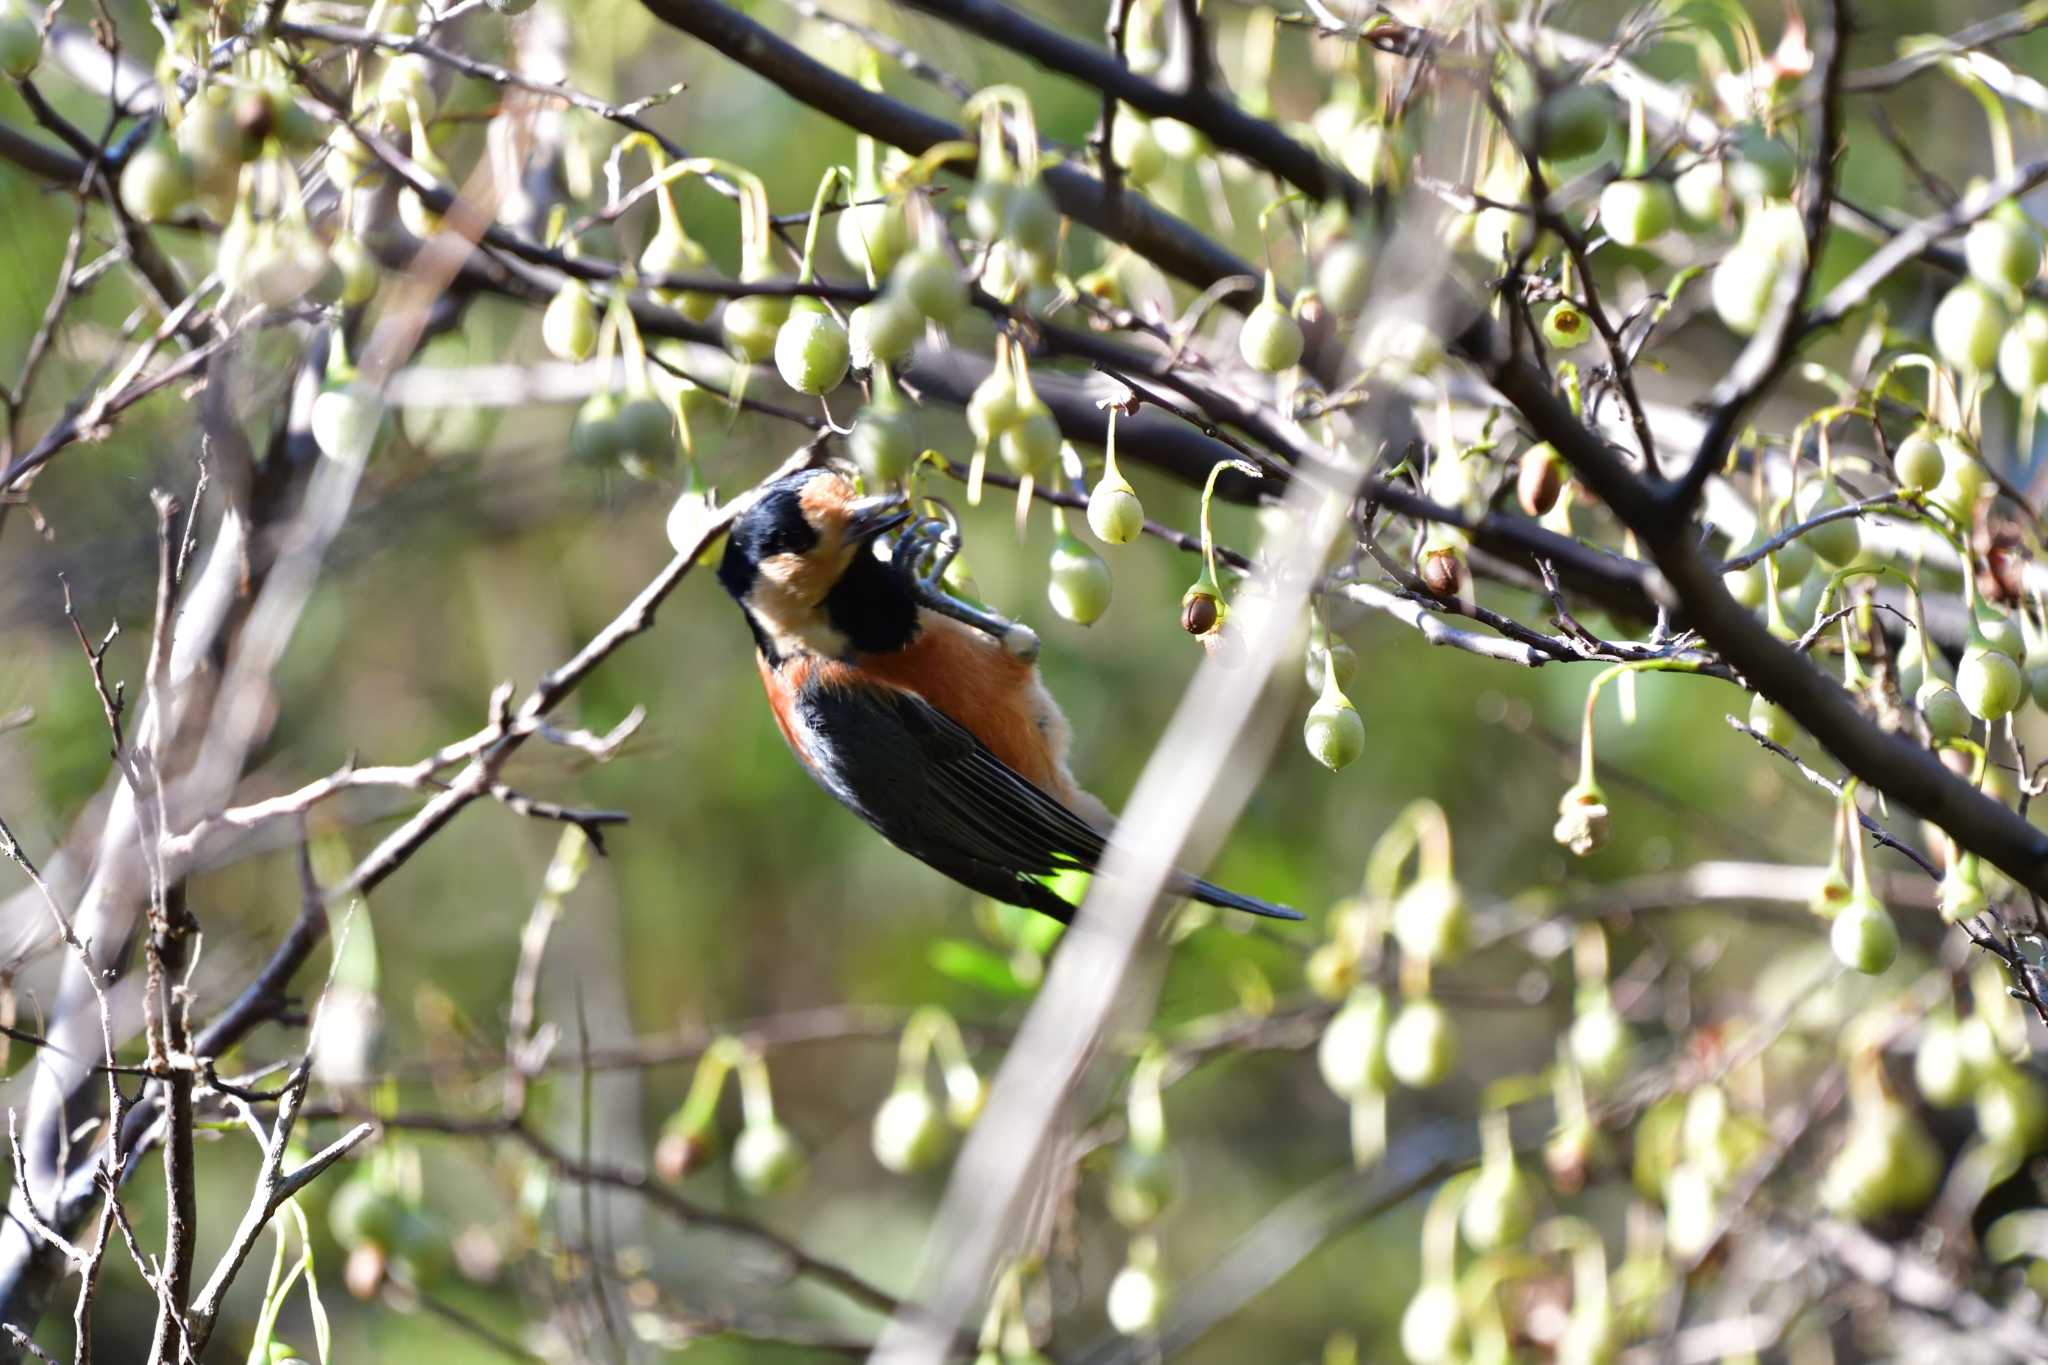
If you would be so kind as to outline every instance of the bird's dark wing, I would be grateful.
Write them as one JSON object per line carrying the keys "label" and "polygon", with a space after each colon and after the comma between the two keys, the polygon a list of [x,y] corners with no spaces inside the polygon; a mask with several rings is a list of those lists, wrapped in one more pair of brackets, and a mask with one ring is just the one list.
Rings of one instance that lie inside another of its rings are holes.
{"label": "bird's dark wing", "polygon": [[[1070,920],[1074,908],[1036,880],[1069,869],[1095,870],[1105,851],[1105,836],[1001,761],[968,730],[913,693],[888,687],[831,685],[806,688],[792,700],[795,742],[805,748],[806,765],[822,785],[894,844],[968,887],[998,899]],[[1300,918],[1295,912],[1190,878],[1176,880],[1174,890],[1211,903],[1281,918]]]}

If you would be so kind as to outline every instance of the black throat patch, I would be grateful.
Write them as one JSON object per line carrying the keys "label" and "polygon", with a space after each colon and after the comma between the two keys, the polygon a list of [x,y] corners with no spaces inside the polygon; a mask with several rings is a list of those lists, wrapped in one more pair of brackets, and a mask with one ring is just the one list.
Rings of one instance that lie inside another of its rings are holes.
{"label": "black throat patch", "polygon": [[871,545],[862,546],[848,569],[823,601],[829,625],[846,637],[853,651],[861,653],[887,653],[906,648],[918,633],[918,606],[902,570],[879,559]]}

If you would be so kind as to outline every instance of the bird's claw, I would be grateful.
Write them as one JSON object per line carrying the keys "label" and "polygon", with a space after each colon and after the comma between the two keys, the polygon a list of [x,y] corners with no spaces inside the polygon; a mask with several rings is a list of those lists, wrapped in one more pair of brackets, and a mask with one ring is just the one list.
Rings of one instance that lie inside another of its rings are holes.
{"label": "bird's claw", "polygon": [[957,523],[948,515],[919,518],[906,527],[896,543],[892,556],[903,568],[918,602],[931,610],[964,623],[994,639],[1010,655],[1027,663],[1036,661],[1040,646],[1038,635],[1027,626],[957,598],[947,591],[942,580],[962,548]]}

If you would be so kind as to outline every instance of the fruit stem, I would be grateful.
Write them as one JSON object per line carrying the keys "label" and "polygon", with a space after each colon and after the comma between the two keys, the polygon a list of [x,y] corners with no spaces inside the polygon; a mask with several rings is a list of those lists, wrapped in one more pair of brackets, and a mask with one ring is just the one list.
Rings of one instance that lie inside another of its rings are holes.
{"label": "fruit stem", "polygon": [[737,1066],[743,1109],[743,1123],[748,1127],[772,1125],[776,1121],[769,1073],[765,1060],[759,1051],[747,1048]]}
{"label": "fruit stem", "polygon": [[1375,1090],[1362,1094],[1353,1100],[1350,1108],[1352,1149],[1355,1168],[1362,1169],[1372,1164],[1384,1153],[1386,1145],[1386,1098],[1383,1092]]}
{"label": "fruit stem", "polygon": [[1647,132],[1644,101],[1641,88],[1637,87],[1630,93],[1630,122],[1628,142],[1622,169],[1625,178],[1642,178],[1649,169],[1647,153]]}
{"label": "fruit stem", "polygon": [[700,1059],[684,1102],[670,1122],[670,1129],[688,1134],[707,1132],[714,1125],[716,1111],[726,1080],[737,1058],[744,1054],[743,1046],[730,1036],[721,1036],[708,1048]]}
{"label": "fruit stem", "polygon": [[1166,1142],[1166,1126],[1161,1094],[1167,1059],[1166,1051],[1155,1042],[1148,1043],[1133,1072],[1127,1098],[1128,1139],[1131,1147],[1142,1154],[1151,1155],[1162,1151]]}
{"label": "fruit stem", "polygon": [[1444,1181],[1429,1201],[1423,1217],[1421,1236],[1421,1283],[1426,1286],[1451,1286],[1455,1284],[1460,1212],[1475,1172],[1464,1171]]}
{"label": "fruit stem", "polygon": [[1946,71],[1977,99],[1985,112],[1990,137],[1994,174],[1999,180],[2013,176],[2015,165],[2014,146],[2010,123],[2001,98],[1974,69],[1972,56],[1953,56],[1943,60],[1942,65]]}
{"label": "fruit stem", "polygon": [[844,167],[835,165],[827,168],[820,181],[806,226],[798,283],[811,284],[814,278],[814,253],[824,210],[834,190],[841,182],[849,180],[849,174]]}

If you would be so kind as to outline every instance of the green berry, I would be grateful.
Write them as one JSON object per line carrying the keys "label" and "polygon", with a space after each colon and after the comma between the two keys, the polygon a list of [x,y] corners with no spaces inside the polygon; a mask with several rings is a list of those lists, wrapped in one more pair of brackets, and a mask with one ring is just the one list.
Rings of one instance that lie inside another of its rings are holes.
{"label": "green berry", "polygon": [[1677,215],[1677,204],[1672,188],[1662,181],[1650,179],[1625,179],[1612,182],[1602,192],[1599,203],[1600,222],[1612,239],[1625,246],[1641,246],[1659,237],[1671,227]]}
{"label": "green berry", "polygon": [[796,392],[812,395],[828,394],[844,380],[849,365],[850,349],[847,332],[819,301],[806,299],[792,309],[778,332],[774,350],[778,370],[786,384]]}
{"label": "green berry", "polygon": [[1109,544],[1126,544],[1136,539],[1142,532],[1145,517],[1142,504],[1134,488],[1119,474],[1113,478],[1106,476],[1098,481],[1090,493],[1087,509],[1089,525],[1097,537]]}
{"label": "green berry", "polygon": [[1411,1089],[1433,1088],[1449,1077],[1457,1056],[1457,1032],[1450,1014],[1436,1001],[1424,998],[1405,1004],[1390,1026],[1385,1043],[1386,1062],[1395,1079]]}
{"label": "green berry", "polygon": [[1692,226],[1707,227],[1719,223],[1726,214],[1728,206],[1728,191],[1722,163],[1717,160],[1700,160],[1677,176],[1673,188],[1678,207]]}
{"label": "green berry", "polygon": [[731,1159],[734,1174],[743,1189],[754,1196],[768,1196],[787,1191],[802,1179],[806,1165],[805,1153],[791,1132],[779,1122],[751,1122],[743,1128],[733,1147]]}
{"label": "green berry", "polygon": [[132,216],[144,222],[155,223],[168,220],[190,205],[196,192],[196,184],[192,165],[171,139],[159,134],[137,149],[123,169],[120,181],[120,196],[123,205]]}
{"label": "green berry", "polygon": [[1264,373],[1279,373],[1290,368],[1298,362],[1305,348],[1305,338],[1300,324],[1279,300],[1269,271],[1265,297],[1251,311],[1244,320],[1239,337],[1240,352],[1246,364]]}
{"label": "green berry", "polygon": [[561,360],[580,363],[588,360],[595,354],[599,330],[599,319],[587,285],[573,277],[565,280],[548,304],[542,318],[542,339],[549,352]]}
{"label": "green berry", "polygon": [[1967,735],[1972,724],[1970,711],[1954,687],[1940,678],[1929,678],[1920,683],[1916,694],[1915,703],[1935,744],[1941,744]]}
{"label": "green berry", "polygon": [[1942,360],[1957,370],[1972,374],[1991,370],[2010,320],[2004,306],[1995,294],[1975,280],[1967,280],[1953,287],[1938,304],[1930,324],[1935,347]]}
{"label": "green berry", "polygon": [[2009,655],[1981,644],[1974,644],[1966,649],[1958,666],[1955,690],[1972,715],[1986,721],[1995,721],[2009,714],[2017,708],[2026,693],[2025,682],[2018,665]]}
{"label": "green berry", "polygon": [[1396,899],[1392,912],[1392,931],[1404,953],[1435,963],[1448,963],[1463,952],[1470,937],[1470,912],[1458,882],[1441,875],[1419,877]]}
{"label": "green berry", "polygon": [[[1859,517],[1840,517],[1806,531],[1802,538],[1819,558],[1837,568],[1852,564],[1862,553],[1862,534]],[[1848,505],[1830,472],[1817,483],[1809,483],[1802,488],[1796,502],[1798,520],[1803,522]]]}
{"label": "green berry", "polygon": [[0,6],[0,74],[19,80],[28,78],[40,62],[43,50],[42,29],[21,4],[16,2]]}
{"label": "green berry", "polygon": [[956,321],[967,305],[967,287],[953,261],[942,247],[922,246],[908,251],[897,264],[891,278],[895,288],[926,317],[943,328]]}
{"label": "green berry", "polygon": [[871,1129],[871,1146],[878,1163],[895,1174],[907,1174],[931,1167],[944,1157],[951,1142],[951,1132],[937,1103],[921,1085],[912,1085],[896,1089],[877,1110]]}
{"label": "green berry", "polygon": [[1907,435],[1894,452],[1894,467],[1900,486],[1909,491],[1925,493],[1938,485],[1943,478],[1946,462],[1933,430],[1923,425]]}
{"label": "green berry", "polygon": [[1972,225],[1964,238],[1964,254],[1971,275],[1986,286],[2001,291],[2020,291],[2033,283],[2040,273],[2042,262],[2042,240],[2040,234],[2021,212],[2017,218],[1995,214]]}
{"label": "green berry", "polygon": [[1304,742],[1310,754],[1326,768],[1336,771],[1349,765],[1362,755],[1365,743],[1364,725],[1355,707],[1332,679],[1325,687],[1304,721]]}
{"label": "green berry", "polygon": [[1729,187],[1739,197],[1746,200],[1785,198],[1790,192],[1797,173],[1797,160],[1791,149],[1784,143],[1752,125],[1743,129],[1730,147],[1726,173]]}
{"label": "green berry", "polygon": [[1057,421],[1048,407],[1034,396],[1021,403],[1012,422],[997,437],[997,450],[1005,465],[1019,476],[1045,477],[1056,465],[1060,457],[1061,436]]}
{"label": "green berry", "polygon": [[2033,302],[2024,309],[2000,342],[1997,363],[1999,376],[2008,390],[2020,398],[2041,401],[2044,389],[2048,389],[2048,305]]}
{"label": "green berry", "polygon": [[[705,248],[687,235],[664,225],[650,238],[639,259],[639,270],[643,276],[658,278],[673,275],[684,275],[704,270],[709,258]],[[653,292],[657,300],[676,309],[692,321],[705,322],[717,308],[717,296],[698,291],[656,288]]]}
{"label": "green berry", "polygon": [[570,439],[571,452],[575,458],[586,463],[602,466],[610,464],[618,458],[622,447],[622,438],[617,421],[622,403],[617,395],[609,391],[601,391],[591,395],[580,407],[572,424]]}
{"label": "green berry", "polygon": [[1385,1091],[1393,1077],[1384,1054],[1391,1015],[1383,993],[1369,986],[1354,991],[1350,999],[1328,1022],[1318,1044],[1318,1067],[1327,1086],[1340,1098],[1351,1102]]}
{"label": "green berry", "polygon": [[856,308],[849,317],[848,336],[851,363],[856,368],[869,371],[878,362],[894,365],[901,363],[911,355],[924,325],[924,317],[902,294],[891,288]]}
{"label": "green berry", "polygon": [[1054,609],[1062,618],[1083,626],[1090,626],[1103,615],[1109,605],[1113,583],[1109,566],[1080,540],[1063,530],[1055,545],[1051,558],[1048,595]]}
{"label": "green berry", "polygon": [[1845,966],[1868,975],[1882,974],[1894,963],[1898,952],[1899,938],[1895,922],[1883,905],[1868,895],[1854,897],[1835,919],[1830,931],[1830,944],[1836,958]]}
{"label": "green berry", "polygon": [[1603,87],[1571,83],[1547,95],[1538,106],[1533,125],[1534,148],[1541,157],[1550,161],[1569,161],[1592,155],[1603,146],[1616,121],[1613,97]]}

